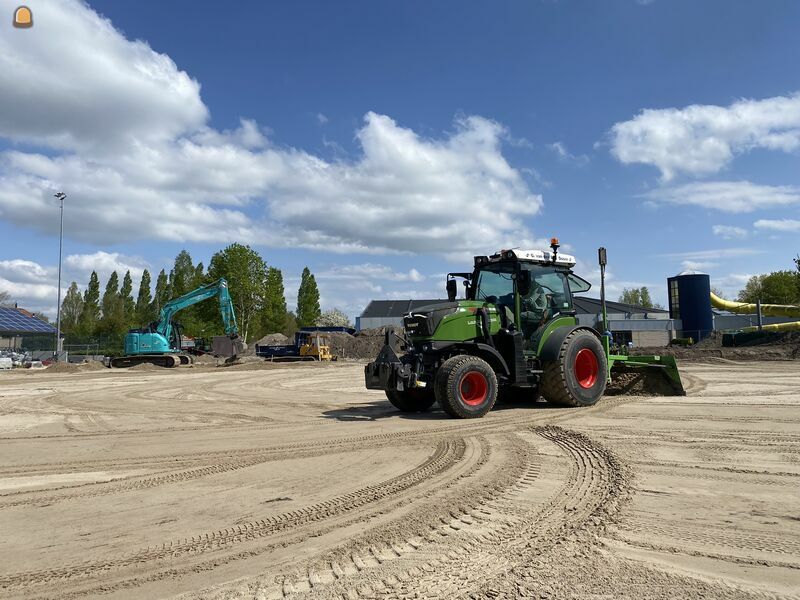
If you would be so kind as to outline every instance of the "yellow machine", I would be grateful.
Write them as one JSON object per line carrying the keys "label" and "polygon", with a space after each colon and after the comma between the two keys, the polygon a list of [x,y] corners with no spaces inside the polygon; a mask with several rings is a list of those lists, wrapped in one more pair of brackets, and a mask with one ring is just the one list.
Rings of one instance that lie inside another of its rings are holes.
{"label": "yellow machine", "polygon": [[332,353],[330,347],[330,341],[328,337],[315,332],[309,332],[300,340],[299,351],[299,355],[302,360],[334,361],[338,358]]}

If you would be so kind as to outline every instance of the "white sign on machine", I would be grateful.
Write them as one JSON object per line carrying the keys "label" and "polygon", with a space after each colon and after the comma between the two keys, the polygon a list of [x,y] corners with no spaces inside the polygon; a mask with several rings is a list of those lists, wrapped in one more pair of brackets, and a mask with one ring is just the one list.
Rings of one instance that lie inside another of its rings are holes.
{"label": "white sign on machine", "polygon": [[[553,264],[553,252],[545,250],[525,250],[513,249],[505,252],[511,252],[518,260],[528,260],[533,262],[548,263]],[[554,264],[565,266],[573,266],[577,263],[574,256],[568,254],[558,253]]]}

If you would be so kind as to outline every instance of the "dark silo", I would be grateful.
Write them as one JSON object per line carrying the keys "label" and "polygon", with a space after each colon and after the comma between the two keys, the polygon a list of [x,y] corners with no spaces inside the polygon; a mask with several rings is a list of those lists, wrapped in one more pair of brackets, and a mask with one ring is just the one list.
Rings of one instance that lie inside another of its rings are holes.
{"label": "dark silo", "polygon": [[708,274],[701,273],[694,271],[685,271],[667,280],[668,286],[669,310],[671,319],[680,319],[682,323],[681,337],[692,337],[695,341],[699,341],[710,335],[713,329],[713,316],[710,301],[710,279]]}

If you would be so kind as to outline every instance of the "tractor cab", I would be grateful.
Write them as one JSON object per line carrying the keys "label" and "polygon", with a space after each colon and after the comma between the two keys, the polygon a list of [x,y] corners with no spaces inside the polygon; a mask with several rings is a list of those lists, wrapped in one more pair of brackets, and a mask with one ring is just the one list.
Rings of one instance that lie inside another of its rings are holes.
{"label": "tractor cab", "polygon": [[527,352],[534,352],[549,321],[560,316],[574,317],[573,294],[589,291],[591,284],[570,271],[576,262],[573,256],[558,253],[558,240],[552,239],[551,252],[535,250],[503,250],[491,256],[475,256],[473,273],[448,273],[447,290],[452,302],[457,294],[457,278],[463,278],[466,299],[479,301],[495,306],[502,329],[521,332],[523,340],[523,349]]}

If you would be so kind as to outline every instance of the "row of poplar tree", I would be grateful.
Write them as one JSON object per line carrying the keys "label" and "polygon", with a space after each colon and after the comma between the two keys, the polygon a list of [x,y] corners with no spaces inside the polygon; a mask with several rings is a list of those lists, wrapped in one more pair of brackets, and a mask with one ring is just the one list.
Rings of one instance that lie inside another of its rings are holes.
{"label": "row of poplar tree", "polygon": [[[269,267],[259,253],[248,246],[234,243],[213,255],[206,270],[202,262],[194,264],[189,251],[183,250],[177,256],[169,274],[163,268],[157,275],[154,288],[150,271],[143,270],[137,296],[133,297],[133,281],[129,270],[120,281],[117,271],[111,274],[102,293],[97,273],[93,271],[83,294],[76,282],[72,282],[62,303],[62,329],[68,340],[91,338],[120,339],[131,327],[144,327],[158,319],[161,308],[168,302],[206,284],[223,278],[227,280],[241,336],[249,341],[270,333],[280,332],[290,336],[300,327],[316,325],[320,319],[319,293],[314,276],[307,267],[303,270],[298,295],[296,313],[287,310],[282,271],[274,267]],[[209,337],[224,333],[218,302],[212,300],[197,304],[181,311],[175,319],[182,324],[184,334],[199,337]]]}

